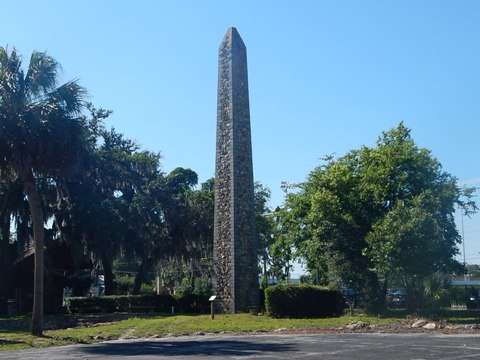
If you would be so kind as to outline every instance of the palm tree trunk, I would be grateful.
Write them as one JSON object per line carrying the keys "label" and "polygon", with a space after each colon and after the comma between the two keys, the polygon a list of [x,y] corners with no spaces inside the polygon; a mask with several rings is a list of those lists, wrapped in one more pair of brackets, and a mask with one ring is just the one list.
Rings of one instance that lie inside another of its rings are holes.
{"label": "palm tree trunk", "polygon": [[32,319],[31,330],[32,335],[37,336],[43,336],[43,330],[44,296],[44,225],[43,212],[41,204],[40,197],[35,185],[35,180],[31,168],[23,172],[22,180],[27,197],[32,219],[34,243],[34,293]]}
{"label": "palm tree trunk", "polygon": [[0,220],[1,224],[0,228],[0,299],[4,299],[6,305],[6,300],[11,294],[9,293],[11,288],[11,269],[13,262],[11,258],[9,241],[10,235],[10,213],[6,211],[2,211],[0,215]]}

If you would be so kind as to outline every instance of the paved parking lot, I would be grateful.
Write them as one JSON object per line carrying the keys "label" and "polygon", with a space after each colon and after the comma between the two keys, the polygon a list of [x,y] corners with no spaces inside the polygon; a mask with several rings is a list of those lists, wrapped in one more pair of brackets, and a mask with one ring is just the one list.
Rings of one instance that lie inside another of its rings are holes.
{"label": "paved parking lot", "polygon": [[480,335],[393,334],[336,334],[334,335],[250,335],[234,336],[230,335],[196,336],[107,342],[93,345],[81,345],[51,348],[0,352],[0,359],[18,360],[23,359],[57,360],[64,359],[99,359],[106,360],[124,358],[139,360],[167,359],[171,360],[186,359],[192,360],[223,359],[338,359],[344,360],[359,359],[379,360],[388,359],[433,359],[437,360],[480,359]]}

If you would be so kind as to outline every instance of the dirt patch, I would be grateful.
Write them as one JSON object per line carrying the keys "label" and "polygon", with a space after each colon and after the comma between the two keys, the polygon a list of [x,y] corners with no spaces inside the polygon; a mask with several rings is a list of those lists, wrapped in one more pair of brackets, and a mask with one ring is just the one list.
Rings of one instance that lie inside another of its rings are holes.
{"label": "dirt patch", "polygon": [[424,326],[413,326],[416,322],[408,321],[401,321],[397,323],[385,325],[375,324],[368,324],[361,322],[356,322],[348,324],[344,326],[323,328],[316,327],[302,328],[292,328],[278,329],[273,332],[277,333],[298,334],[327,334],[350,333],[431,333],[454,334],[480,334],[480,324],[453,324],[429,321],[427,320]]}

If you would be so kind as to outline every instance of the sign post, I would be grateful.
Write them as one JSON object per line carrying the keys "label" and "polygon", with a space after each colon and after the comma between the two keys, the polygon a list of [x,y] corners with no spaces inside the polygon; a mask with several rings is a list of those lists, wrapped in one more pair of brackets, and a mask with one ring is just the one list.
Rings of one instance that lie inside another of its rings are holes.
{"label": "sign post", "polygon": [[209,300],[211,304],[211,318],[213,321],[214,317],[214,301],[216,298],[215,294],[214,296],[213,294],[209,299]]}

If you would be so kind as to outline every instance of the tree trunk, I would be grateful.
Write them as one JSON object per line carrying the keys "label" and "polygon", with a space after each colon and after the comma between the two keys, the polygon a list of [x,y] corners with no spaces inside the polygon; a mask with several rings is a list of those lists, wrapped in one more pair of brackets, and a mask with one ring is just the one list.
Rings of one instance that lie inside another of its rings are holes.
{"label": "tree trunk", "polygon": [[13,262],[10,252],[11,252],[10,247],[9,241],[10,235],[10,215],[7,211],[3,211],[0,215],[1,226],[0,241],[0,302],[2,298],[4,300],[4,304],[0,304],[5,308],[0,309],[0,314],[2,311],[6,313],[6,302],[9,296],[11,296],[11,269]]}
{"label": "tree trunk", "polygon": [[364,295],[365,309],[367,313],[374,314],[379,314],[381,311],[381,305],[382,299],[381,301],[382,294],[381,296],[382,289],[379,283],[377,274],[369,270],[365,275],[366,279]]}
{"label": "tree trunk", "polygon": [[102,262],[102,266],[104,273],[104,277],[105,295],[114,295],[114,283],[113,266],[112,262],[108,256],[104,253],[102,253],[101,258]]}
{"label": "tree trunk", "polygon": [[34,293],[32,319],[31,330],[32,335],[37,336],[43,336],[44,293],[44,220],[40,197],[35,185],[35,180],[31,169],[27,169],[23,173],[22,179],[24,187],[28,200],[32,220],[34,243]]}
{"label": "tree trunk", "polygon": [[423,276],[418,276],[414,275],[409,279],[407,279],[407,310],[411,313],[419,314],[423,306],[423,301],[424,285]]}
{"label": "tree trunk", "polygon": [[134,282],[133,295],[137,295],[140,294],[140,291],[142,283],[144,283],[146,279],[152,263],[152,259],[149,257],[145,257],[147,258],[142,259],[142,261],[139,269],[136,275]]}

